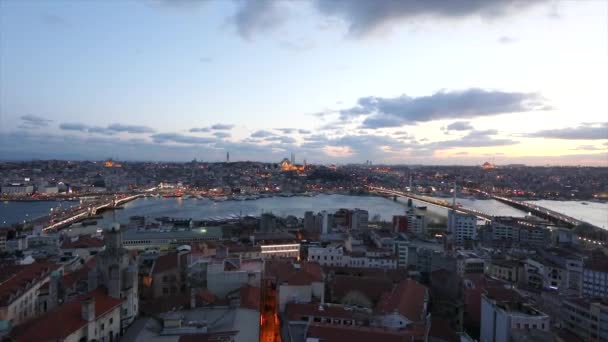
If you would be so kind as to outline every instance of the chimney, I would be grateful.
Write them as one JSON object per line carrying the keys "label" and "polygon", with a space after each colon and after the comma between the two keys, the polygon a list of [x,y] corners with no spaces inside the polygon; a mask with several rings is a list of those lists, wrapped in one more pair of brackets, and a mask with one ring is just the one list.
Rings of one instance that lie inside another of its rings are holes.
{"label": "chimney", "polygon": [[83,319],[88,322],[91,322],[95,320],[95,299],[91,297],[87,297],[89,298],[84,299],[81,304],[81,314]]}

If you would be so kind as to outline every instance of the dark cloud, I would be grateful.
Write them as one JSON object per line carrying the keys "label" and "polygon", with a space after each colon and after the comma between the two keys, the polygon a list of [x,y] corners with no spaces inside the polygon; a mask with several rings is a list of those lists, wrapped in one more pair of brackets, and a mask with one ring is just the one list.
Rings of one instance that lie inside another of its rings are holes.
{"label": "dark cloud", "polygon": [[107,129],[111,131],[121,132],[132,133],[140,134],[143,133],[153,133],[156,131],[155,130],[149,127],[137,125],[125,125],[117,123],[115,123],[108,126]]}
{"label": "dark cloud", "polygon": [[277,136],[274,133],[266,130],[259,130],[249,135],[253,138],[265,138],[273,136]]}
{"label": "dark cloud", "polygon": [[234,126],[235,125],[227,124],[215,124],[210,127],[213,130],[231,130]]}
{"label": "dark cloud", "polygon": [[299,129],[298,132],[298,133],[306,135],[307,134],[311,134],[312,132],[308,130],[303,129]]}
{"label": "dark cloud", "polygon": [[597,140],[608,139],[608,121],[603,123],[593,124],[584,124],[580,126],[572,128],[555,129],[543,130],[525,135],[525,136],[530,137],[552,138],[556,139],[579,140]]}
{"label": "dark cloud", "polygon": [[195,133],[203,133],[210,132],[210,128],[206,127],[202,128],[192,128],[188,131],[190,132]]}
{"label": "dark cloud", "polygon": [[154,134],[149,137],[156,143],[170,143],[189,144],[193,145],[206,144],[210,144],[217,141],[215,138],[201,137],[189,136],[177,133],[157,133],[159,134]]}
{"label": "dark cloud", "polygon": [[155,131],[153,129],[145,126],[127,125],[120,124],[116,123],[110,125],[106,127],[92,126],[80,123],[63,123],[59,125],[60,130],[75,131],[99,134],[111,135],[122,132],[139,134],[146,133],[152,133]]}
{"label": "dark cloud", "polygon": [[371,128],[394,127],[421,122],[443,119],[454,119],[496,115],[505,113],[522,112],[549,109],[542,97],[535,93],[506,92],[473,88],[462,91],[441,91],[430,96],[414,97],[403,95],[393,98],[369,97],[359,98],[357,106],[340,111],[341,120],[347,121],[360,116],[367,116],[363,123],[363,128]]}
{"label": "dark cloud", "polygon": [[281,25],[284,21],[287,15],[282,2],[273,0],[258,0],[254,1],[244,0],[238,1],[238,6],[236,14],[231,18],[235,25],[238,33],[243,38],[249,40],[256,34],[267,32]]}
{"label": "dark cloud", "polygon": [[294,128],[275,128],[275,130],[279,131],[285,134],[291,134],[295,132],[297,130]]}
{"label": "dark cloud", "polygon": [[215,137],[223,139],[223,138],[227,138],[231,137],[231,135],[230,133],[222,132],[216,132],[212,134],[215,136]]}
{"label": "dark cloud", "polygon": [[63,123],[59,125],[59,128],[63,130],[69,130],[74,131],[87,132],[89,128],[89,126],[83,124],[77,123]]}
{"label": "dark cloud", "polygon": [[20,117],[22,121],[22,128],[30,129],[43,127],[47,127],[52,121],[38,116],[32,115],[25,115]]}
{"label": "dark cloud", "polygon": [[267,137],[263,140],[277,142],[283,144],[293,144],[297,141],[293,138],[288,136],[269,136],[271,137]]}
{"label": "dark cloud", "polygon": [[504,146],[514,145],[519,143],[519,141],[508,139],[495,139],[490,136],[498,134],[497,130],[484,130],[482,131],[473,131],[461,138],[427,143],[421,146],[427,148],[437,150],[466,147],[467,148],[483,147]]}
{"label": "dark cloud", "polygon": [[473,128],[469,122],[464,121],[460,121],[458,122],[454,122],[450,124],[446,127],[446,130],[451,131],[449,130],[456,131],[463,131],[472,130]]}
{"label": "dark cloud", "polygon": [[547,0],[527,0],[523,1],[503,0],[451,0],[447,1],[393,0],[315,0],[316,6],[320,12],[326,15],[340,18],[348,24],[350,35],[357,37],[364,36],[379,29],[401,21],[423,18],[435,18],[443,20],[448,19],[456,20],[474,16],[481,17],[502,17],[514,14],[536,4],[548,2]]}

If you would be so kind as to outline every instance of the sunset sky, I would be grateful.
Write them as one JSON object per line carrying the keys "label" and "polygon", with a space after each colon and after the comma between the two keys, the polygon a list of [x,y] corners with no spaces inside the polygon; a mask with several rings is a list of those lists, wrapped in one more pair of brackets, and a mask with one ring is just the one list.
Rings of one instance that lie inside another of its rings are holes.
{"label": "sunset sky", "polygon": [[500,164],[608,165],[608,1],[479,1],[475,0],[427,1],[354,0],[308,1],[30,1],[0,0],[0,160],[52,159],[190,160],[221,161],[229,150],[232,160],[278,161],[294,152],[299,162],[320,163],[366,162],[400,164],[480,164],[487,160]]}

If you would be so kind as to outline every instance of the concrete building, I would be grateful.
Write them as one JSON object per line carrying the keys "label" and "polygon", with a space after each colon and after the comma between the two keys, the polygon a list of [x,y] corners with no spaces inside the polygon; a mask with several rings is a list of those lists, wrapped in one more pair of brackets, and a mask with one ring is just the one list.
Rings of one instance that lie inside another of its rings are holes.
{"label": "concrete building", "polygon": [[524,219],[512,217],[494,217],[490,226],[491,231],[489,235],[492,244],[497,245],[507,245],[505,246],[520,245],[534,247],[547,247],[551,242],[551,231],[545,227],[537,224],[536,222],[528,221]]}
{"label": "concrete building", "polygon": [[273,232],[276,228],[276,217],[271,213],[264,213],[261,215],[260,222],[260,231],[264,233],[268,233]]}
{"label": "concrete building", "polygon": [[214,295],[219,298],[223,298],[229,293],[246,286],[250,286],[260,288],[261,284],[261,278],[263,267],[263,261],[259,260],[245,260],[225,259],[218,262],[210,262],[207,267],[207,289]]}
{"label": "concrete building", "polygon": [[595,297],[608,298],[608,258],[604,256],[602,257],[596,257],[593,259],[586,262],[583,269],[583,285],[582,290],[584,296]]}
{"label": "concrete building", "polygon": [[408,231],[418,236],[425,236],[427,229],[427,222],[426,218],[424,214],[416,213],[416,209],[413,207],[409,207],[406,212],[407,219]]}
{"label": "concrete building", "polygon": [[123,241],[125,248],[143,250],[149,249],[170,250],[182,245],[189,245],[193,243],[208,241],[216,241],[221,240],[223,235],[221,227],[205,227],[187,230],[173,231],[169,230],[159,231],[129,229],[124,232]]}
{"label": "concrete building", "polygon": [[486,294],[481,296],[481,321],[480,342],[511,342],[511,332],[514,330],[534,330],[549,331],[550,327],[550,317],[536,309],[531,305],[518,301],[503,300],[500,296],[495,296],[490,294]]}
{"label": "concrete building", "polygon": [[412,279],[408,279],[401,282],[389,293],[383,296],[379,303],[376,310],[378,314],[376,325],[386,328],[394,330],[406,329],[413,325],[424,325],[427,317],[427,306],[429,298],[428,289],[423,285]]}
{"label": "concrete building", "polygon": [[564,328],[585,341],[596,342],[604,342],[608,341],[608,303],[606,300],[583,298],[570,298],[563,300],[562,311],[562,317],[564,321]]}
{"label": "concrete building", "polygon": [[350,214],[351,215],[350,224],[350,228],[354,230],[358,230],[367,229],[368,227],[369,214],[367,210],[357,209],[353,209]]}
{"label": "concrete building", "polygon": [[319,302],[324,303],[325,299],[325,286],[320,265],[312,262],[295,263],[285,260],[272,260],[265,263],[263,278],[263,287],[270,288],[276,288],[277,308],[282,313],[288,303],[304,303]]}
{"label": "concrete building", "polygon": [[407,216],[403,215],[394,215],[392,220],[393,224],[393,232],[398,233],[404,233],[408,231],[408,223]]}
{"label": "concrete building", "polygon": [[32,185],[20,184],[7,184],[9,185],[5,185],[1,186],[0,191],[1,195],[18,196],[23,196],[32,194],[34,191],[34,186]]}
{"label": "concrete building", "polygon": [[61,341],[70,342],[93,341],[106,341],[110,342],[117,341],[121,332],[121,305],[124,300],[111,297],[104,290],[100,288],[56,308],[41,316],[14,329],[11,334],[14,340],[19,341]]}
{"label": "concrete building", "polygon": [[454,247],[461,247],[465,245],[465,241],[473,241],[477,240],[477,219],[476,215],[461,213],[454,210],[448,210],[448,225],[447,229],[448,235],[448,239]]}
{"label": "concrete building", "polygon": [[317,228],[315,224],[315,216],[313,212],[311,211],[306,211],[304,216],[303,227],[304,225],[304,230],[308,232],[312,232],[317,231]]}
{"label": "concrete building", "polygon": [[53,264],[49,262],[35,262],[28,265],[16,265],[4,266],[0,268],[0,321],[5,321],[10,323],[14,327],[35,317],[39,314],[38,305],[38,298],[41,287],[48,283],[53,272],[63,273],[63,267]]}
{"label": "concrete building", "polygon": [[456,273],[461,277],[471,274],[483,274],[485,270],[485,262],[477,255],[471,252],[458,251],[455,256],[456,260]]}
{"label": "concrete building", "polygon": [[488,271],[489,275],[495,278],[502,279],[514,284],[518,283],[520,276],[520,272],[523,271],[523,266],[520,262],[513,260],[494,259],[490,262]]}
{"label": "concrete building", "polygon": [[0,230],[0,253],[5,252],[7,249],[6,243],[7,241],[7,231],[5,230]]}
{"label": "concrete building", "polygon": [[169,296],[186,295],[188,290],[186,277],[188,265],[188,252],[172,252],[167,254],[159,256],[155,261],[151,269],[150,274],[152,281],[151,287],[152,297],[157,298],[165,296]]}
{"label": "concrete building", "polygon": [[127,249],[123,247],[122,232],[117,224],[104,233],[105,249],[97,254],[96,259],[96,266],[89,276],[89,289],[96,289],[99,285],[106,288],[110,297],[121,300],[120,330],[121,334],[134,320],[138,316],[139,312],[138,277],[138,265],[136,260],[132,257]]}

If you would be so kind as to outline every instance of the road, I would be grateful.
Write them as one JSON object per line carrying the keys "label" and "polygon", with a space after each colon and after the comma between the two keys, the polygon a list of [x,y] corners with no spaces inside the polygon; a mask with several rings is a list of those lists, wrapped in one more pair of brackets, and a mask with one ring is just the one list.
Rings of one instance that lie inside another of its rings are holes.
{"label": "road", "polygon": [[260,342],[281,342],[280,327],[280,323],[278,318],[277,309],[276,290],[271,288],[267,288],[264,295],[262,307]]}

